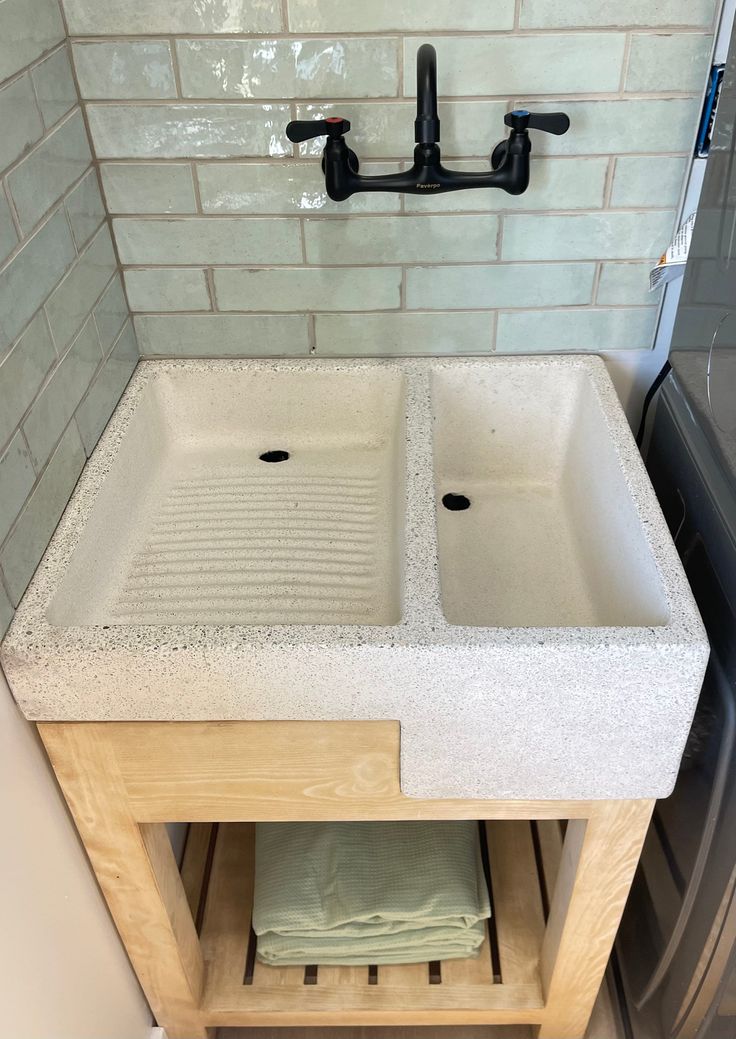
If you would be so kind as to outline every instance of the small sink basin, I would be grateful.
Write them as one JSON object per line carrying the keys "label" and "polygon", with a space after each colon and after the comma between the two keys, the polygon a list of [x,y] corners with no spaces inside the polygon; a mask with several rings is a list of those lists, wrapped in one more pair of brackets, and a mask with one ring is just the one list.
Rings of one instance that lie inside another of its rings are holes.
{"label": "small sink basin", "polygon": [[207,378],[187,370],[162,371],[149,379],[122,444],[47,615],[54,625],[309,624],[395,624],[400,618],[400,557],[403,551],[405,443],[404,377],[400,372],[377,370],[367,373],[324,371],[215,371]]}
{"label": "small sink basin", "polygon": [[672,790],[707,663],[708,643],[681,565],[604,364],[594,356],[363,360],[142,361],[81,479],[0,651],[13,693],[27,717],[36,720],[394,720],[401,724],[401,786],[406,796],[527,800],[663,797]]}
{"label": "small sink basin", "polygon": [[661,626],[670,619],[666,598],[593,384],[584,371],[575,368],[533,369],[506,366],[477,371],[465,369],[436,371],[432,379],[434,454],[438,498],[460,494],[470,503],[466,509],[438,509],[439,558],[443,612],[450,624],[513,627]]}

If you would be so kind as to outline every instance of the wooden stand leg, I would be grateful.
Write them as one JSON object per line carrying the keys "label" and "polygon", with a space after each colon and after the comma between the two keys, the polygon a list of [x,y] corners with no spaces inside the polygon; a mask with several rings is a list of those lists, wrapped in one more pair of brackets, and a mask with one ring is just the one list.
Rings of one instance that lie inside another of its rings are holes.
{"label": "wooden stand leg", "polygon": [[160,823],[139,825],[130,814],[126,792],[112,747],[101,733],[102,726],[40,724],[38,728],[116,925],[155,1017],[170,1039],[207,1039],[213,1034],[205,1027],[199,1010],[204,980],[204,966],[200,946],[165,826]]}
{"label": "wooden stand leg", "polygon": [[583,1039],[612,948],[654,807],[654,801],[597,802],[588,820],[577,819],[569,821],[541,956],[541,972],[545,998],[544,1020],[538,1031],[538,1039]]}

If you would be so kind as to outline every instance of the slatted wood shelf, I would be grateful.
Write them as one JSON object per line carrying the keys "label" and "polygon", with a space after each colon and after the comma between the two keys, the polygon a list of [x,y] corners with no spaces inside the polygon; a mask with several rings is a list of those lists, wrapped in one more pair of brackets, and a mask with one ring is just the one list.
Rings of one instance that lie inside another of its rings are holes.
{"label": "slatted wood shelf", "polygon": [[254,823],[192,824],[182,869],[182,878],[194,919],[198,922],[206,972],[202,1010],[209,1024],[222,1026],[331,1025],[515,1024],[540,1022],[544,1006],[539,965],[547,908],[559,861],[561,838],[558,822],[515,820],[482,823],[494,914],[478,958],[418,964],[371,967],[271,967],[257,962],[251,924],[254,869]]}

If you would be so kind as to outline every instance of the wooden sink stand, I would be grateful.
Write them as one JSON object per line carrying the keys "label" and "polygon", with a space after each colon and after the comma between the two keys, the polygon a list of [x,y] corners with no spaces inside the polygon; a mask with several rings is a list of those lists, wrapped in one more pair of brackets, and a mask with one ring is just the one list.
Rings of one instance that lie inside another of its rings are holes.
{"label": "wooden sink stand", "polygon": [[[169,722],[41,723],[38,728],[122,940],[154,1014],[169,1039],[211,1039],[217,1026],[532,1025],[541,1039],[582,1039],[599,989],[653,810],[653,801],[421,801],[402,796],[399,783],[399,725],[393,722],[225,722]],[[473,819],[482,821],[494,915],[480,957],[468,960],[386,967],[267,967],[257,962],[251,927],[254,827],[257,821],[414,820]],[[180,872],[165,827],[166,822],[191,823]]]}

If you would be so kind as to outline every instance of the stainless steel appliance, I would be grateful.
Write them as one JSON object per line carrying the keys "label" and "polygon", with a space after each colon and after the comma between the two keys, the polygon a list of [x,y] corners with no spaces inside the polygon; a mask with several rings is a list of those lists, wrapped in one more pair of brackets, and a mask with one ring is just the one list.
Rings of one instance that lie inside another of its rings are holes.
{"label": "stainless steel appliance", "polygon": [[618,978],[625,1029],[631,1039],[736,1039],[736,130],[736,58],[733,42],[725,72],[698,214],[674,329],[669,374],[659,394],[647,454],[648,468],[708,630],[713,655],[674,794],[658,805],[620,934],[614,971]]}

